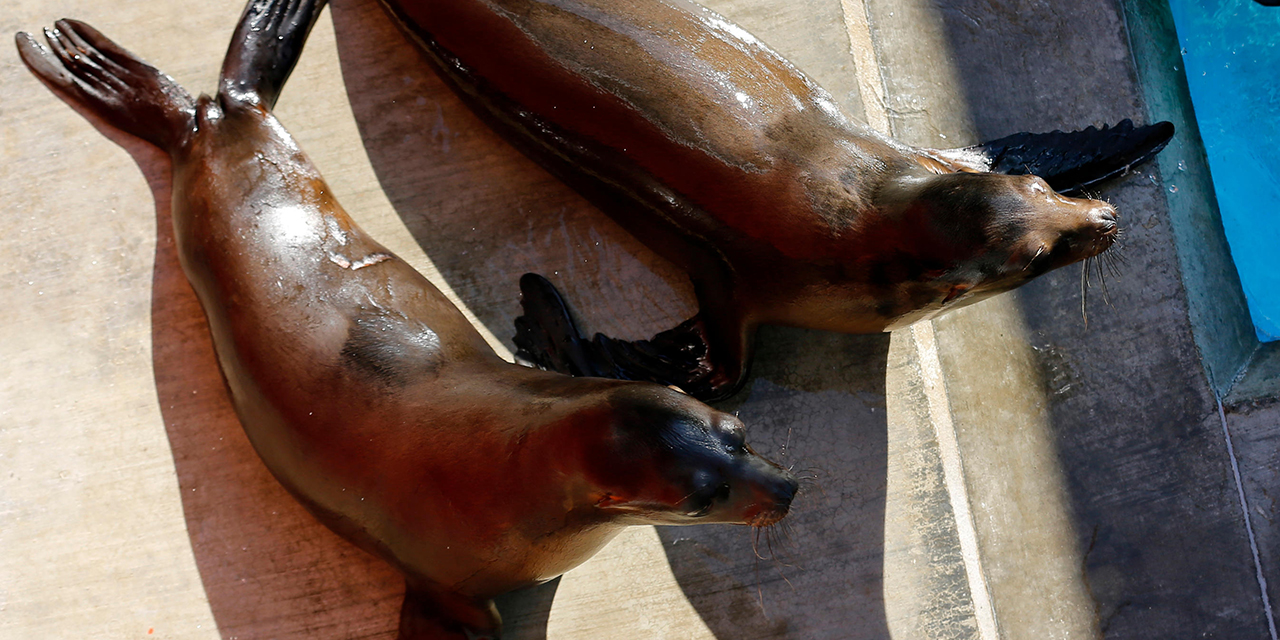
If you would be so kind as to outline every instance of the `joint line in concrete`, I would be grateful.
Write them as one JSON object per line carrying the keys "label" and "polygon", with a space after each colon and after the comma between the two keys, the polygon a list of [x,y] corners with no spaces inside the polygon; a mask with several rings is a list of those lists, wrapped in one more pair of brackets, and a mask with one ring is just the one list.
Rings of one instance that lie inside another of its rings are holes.
{"label": "joint line in concrete", "polygon": [[[960,452],[938,354],[932,322],[924,321],[912,326],[911,331],[923,378],[931,419],[939,445],[948,497],[953,513],[979,634],[980,640],[999,640],[999,634],[992,600],[982,566],[976,529],[971,510]],[[886,90],[870,27],[870,20],[865,0],[841,0],[866,120],[871,127],[892,136],[886,101]]]}
{"label": "joint line in concrete", "polygon": [[1249,508],[1231,437],[1230,432],[1221,398],[1215,395],[1218,413],[1238,494],[1238,499],[1243,512],[1245,525],[1265,613],[1268,623],[1271,640],[1279,640],[1273,611],[1270,602],[1267,582],[1264,574],[1254,531],[1251,522]]}
{"label": "joint line in concrete", "polygon": [[982,566],[976,527],[971,508],[957,434],[955,429],[937,349],[935,332],[931,321],[922,321],[911,326],[911,332],[918,357],[931,420],[934,427],[942,462],[945,484],[956,523],[956,528],[981,640],[998,640],[999,634],[993,604]]}
{"label": "joint line in concrete", "polygon": [[850,41],[850,52],[854,58],[856,75],[867,121],[872,128],[886,134],[890,133],[890,123],[888,118],[883,77],[879,71],[879,64],[870,29],[868,13],[864,0],[840,0]]}

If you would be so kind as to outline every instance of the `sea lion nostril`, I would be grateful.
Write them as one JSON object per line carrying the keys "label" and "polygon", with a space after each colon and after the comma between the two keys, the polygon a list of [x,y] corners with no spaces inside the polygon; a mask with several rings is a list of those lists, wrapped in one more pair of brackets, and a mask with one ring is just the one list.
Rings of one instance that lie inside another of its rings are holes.
{"label": "sea lion nostril", "polygon": [[1092,229],[1091,233],[1100,236],[1106,236],[1114,234],[1118,231],[1118,223],[1115,208],[1108,206],[1094,208],[1090,213],[1089,218],[1091,223]]}

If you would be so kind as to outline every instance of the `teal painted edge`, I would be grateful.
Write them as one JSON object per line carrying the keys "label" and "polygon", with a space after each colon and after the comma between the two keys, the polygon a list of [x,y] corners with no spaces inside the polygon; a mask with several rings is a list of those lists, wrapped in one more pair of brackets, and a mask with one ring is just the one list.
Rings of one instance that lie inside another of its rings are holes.
{"label": "teal painted edge", "polygon": [[1223,229],[1205,151],[1195,118],[1173,19],[1167,0],[1121,0],[1129,33],[1129,42],[1150,121],[1173,121],[1178,133],[1157,159],[1174,235],[1193,334],[1210,382],[1219,396],[1225,396],[1259,347],[1240,282]]}

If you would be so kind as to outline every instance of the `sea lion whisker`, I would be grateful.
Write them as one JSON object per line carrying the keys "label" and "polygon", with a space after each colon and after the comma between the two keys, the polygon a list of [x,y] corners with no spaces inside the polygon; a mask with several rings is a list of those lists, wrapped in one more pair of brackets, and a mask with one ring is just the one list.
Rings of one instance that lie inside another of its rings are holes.
{"label": "sea lion whisker", "polygon": [[762,614],[767,620],[769,617],[764,603],[763,594],[763,584],[760,578],[759,564],[760,563],[758,558],[754,563],[755,580],[757,588],[757,600]]}
{"label": "sea lion whisker", "polygon": [[802,490],[798,495],[807,495],[809,489],[817,489],[820,495],[824,498],[826,497],[825,488],[821,481],[823,470],[817,467],[806,467],[800,471],[800,475],[796,478]]}
{"label": "sea lion whisker", "polygon": [[1102,260],[1113,277],[1117,279],[1121,278],[1121,273],[1116,262],[1117,260],[1117,255],[1108,251],[1101,254]]}
{"label": "sea lion whisker", "polygon": [[1097,257],[1099,268],[1105,271],[1106,275],[1113,277],[1117,277],[1115,271],[1112,267],[1110,260],[1106,256],[1105,252]]}
{"label": "sea lion whisker", "polygon": [[756,556],[753,562],[753,570],[757,591],[757,601],[762,614],[768,619],[767,611],[764,605],[762,583],[760,576],[760,563],[761,557],[755,550],[758,544],[759,529],[753,527],[752,534],[749,535],[752,541],[752,549]]}
{"label": "sea lion whisker", "polygon": [[759,547],[759,540],[762,527],[752,527],[753,532],[752,543],[752,549],[753,553],[758,560],[765,560],[766,558],[760,554]]}
{"label": "sea lion whisker", "polygon": [[1109,291],[1106,282],[1105,274],[1103,270],[1102,260],[1096,257],[1092,260],[1096,272],[1098,276],[1103,295],[1104,303],[1109,307],[1114,308],[1109,298]]}
{"label": "sea lion whisker", "polygon": [[1037,251],[1033,256],[1027,263],[1023,268],[1022,271],[1025,271],[1030,268],[1037,258],[1038,258],[1043,254],[1046,249],[1046,245],[1042,243],[1039,247]]}
{"label": "sea lion whisker", "polygon": [[784,570],[783,567],[794,568],[794,565],[789,565],[781,561],[778,554],[773,550],[771,540],[766,535],[766,543],[768,544],[771,557],[774,563],[775,569],[783,580],[795,593],[796,589]]}
{"label": "sea lion whisker", "polygon": [[1088,326],[1087,305],[1088,275],[1088,269],[1087,264],[1082,263],[1081,268],[1081,311],[1085,329],[1087,330]]}
{"label": "sea lion whisker", "polygon": [[[774,537],[779,547],[784,553],[774,553],[775,559],[788,568],[799,568],[794,559],[794,555],[790,552],[795,549],[793,531],[789,525],[789,521],[784,520],[773,527],[772,531],[765,534]],[[785,555],[786,560],[782,561]]]}
{"label": "sea lion whisker", "polygon": [[1117,240],[1113,242],[1112,246],[1105,254],[1108,260],[1119,266],[1127,267],[1129,263],[1127,254],[1123,242]]}

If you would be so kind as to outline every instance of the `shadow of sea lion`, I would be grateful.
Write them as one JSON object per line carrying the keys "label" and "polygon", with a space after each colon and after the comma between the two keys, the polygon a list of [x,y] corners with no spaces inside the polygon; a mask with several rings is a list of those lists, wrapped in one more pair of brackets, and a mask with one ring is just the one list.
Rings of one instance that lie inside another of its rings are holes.
{"label": "shadow of sea lion", "polygon": [[795,471],[808,480],[781,526],[756,535],[739,527],[659,527],[659,532],[674,573],[686,596],[720,640],[778,639],[831,640],[889,639],[884,600],[884,534],[888,445],[885,376],[889,347],[888,334],[856,336],[778,327],[764,327],[759,340],[760,350],[745,391],[718,408],[735,411],[751,428],[753,449],[786,465],[795,464]]}
{"label": "shadow of sea lion", "polygon": [[155,199],[156,243],[152,282],[152,355],[157,397],[175,465],[184,516],[194,558],[213,617],[222,638],[394,638],[403,588],[402,578],[386,564],[337,537],[306,512],[269,473],[250,444],[236,416],[219,369],[203,311],[180,266],[175,246],[171,214],[172,184],[167,156],[147,143],[121,133],[77,105],[68,103],[99,131],[129,153],[145,177]]}
{"label": "shadow of sea lion", "polygon": [[403,591],[403,579],[388,565],[338,537],[313,518],[272,476],[251,446],[234,411],[216,360],[204,314],[178,263],[170,217],[168,162],[156,153],[154,163],[143,166],[157,201],[157,238],[152,301],[152,347],[157,396],[174,459],[186,524],[196,563],[213,617],[223,638],[394,638]]}

